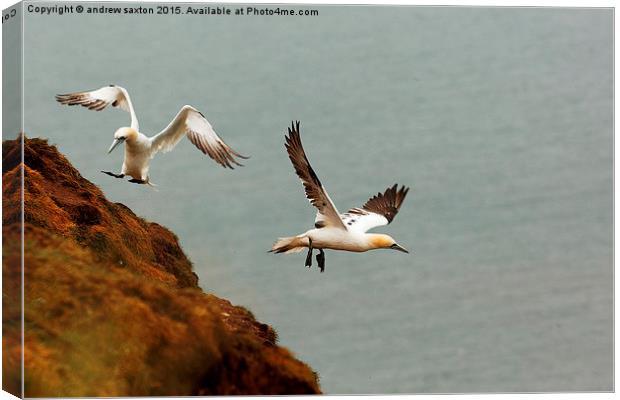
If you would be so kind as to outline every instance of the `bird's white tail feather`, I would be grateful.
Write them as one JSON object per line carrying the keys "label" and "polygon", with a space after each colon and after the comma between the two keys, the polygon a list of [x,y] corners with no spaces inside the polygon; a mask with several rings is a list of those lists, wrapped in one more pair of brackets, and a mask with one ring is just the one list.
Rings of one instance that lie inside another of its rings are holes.
{"label": "bird's white tail feather", "polygon": [[154,191],[159,192],[158,188],[157,190],[158,185],[151,182],[149,177],[147,177],[146,181],[146,185],[152,188]]}
{"label": "bird's white tail feather", "polygon": [[269,252],[289,254],[301,252],[307,246],[307,242],[306,238],[302,235],[299,236],[279,238],[274,244]]}

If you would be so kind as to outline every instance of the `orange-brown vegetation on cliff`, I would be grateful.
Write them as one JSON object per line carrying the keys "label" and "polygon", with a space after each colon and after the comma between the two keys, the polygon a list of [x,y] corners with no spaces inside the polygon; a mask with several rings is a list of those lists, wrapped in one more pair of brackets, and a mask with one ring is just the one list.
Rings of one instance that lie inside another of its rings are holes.
{"label": "orange-brown vegetation on cliff", "polygon": [[[66,158],[43,139],[26,139],[24,149],[24,221],[34,226],[38,226],[63,237],[70,238],[80,244],[93,250],[99,260],[115,263],[160,281],[173,284],[180,287],[197,287],[197,277],[192,271],[190,262],[182,251],[174,234],[157,224],[148,222],[138,217],[128,208],[122,204],[109,202],[98,187],[82,177]],[[3,186],[3,197],[9,201],[3,216],[5,224],[20,221],[19,195],[20,155],[19,142],[6,140],[3,145],[3,179],[11,183],[9,187]]]}
{"label": "orange-brown vegetation on cliff", "polygon": [[[191,263],[183,252],[175,235],[161,225],[143,220],[122,204],[109,202],[98,188],[82,176],[55,147],[40,139],[24,139],[24,214],[25,346],[25,396],[121,396],[146,395],[286,394],[320,393],[316,374],[287,350],[277,345],[275,330],[255,320],[248,310],[200,290]],[[20,304],[6,299],[18,299],[20,287],[20,193],[21,161],[19,140],[3,142],[3,322],[3,369],[4,387],[15,393],[19,393]]]}

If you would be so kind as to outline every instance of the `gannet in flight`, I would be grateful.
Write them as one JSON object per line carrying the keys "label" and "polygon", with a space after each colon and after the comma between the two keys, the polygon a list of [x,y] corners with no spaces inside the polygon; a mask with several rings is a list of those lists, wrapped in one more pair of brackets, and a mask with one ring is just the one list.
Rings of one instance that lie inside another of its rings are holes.
{"label": "gannet in flight", "polygon": [[341,250],[355,252],[363,252],[374,249],[393,249],[408,253],[408,251],[395,242],[393,238],[388,235],[382,234],[366,233],[369,229],[389,224],[398,212],[401,205],[409,189],[403,186],[399,190],[397,184],[371,198],[360,208],[352,208],[343,214],[339,213],[310,164],[307,158],[301,142],[299,131],[299,120],[288,129],[288,136],[285,136],[287,152],[296,172],[303,184],[306,196],[312,205],[318,209],[315,220],[315,228],[297,236],[291,237],[279,238],[272,247],[270,252],[281,253],[297,253],[308,247],[305,265],[311,267],[313,249],[318,249],[320,253],[316,257],[320,270],[324,272],[325,260],[324,249]]}
{"label": "gannet in flight", "polygon": [[114,140],[107,153],[111,153],[118,144],[125,142],[125,155],[120,175],[107,171],[100,171],[116,178],[123,178],[127,175],[133,178],[129,182],[141,184],[149,184],[149,162],[158,151],[167,152],[172,150],[184,135],[199,149],[224,167],[232,169],[234,165],[242,166],[234,157],[247,159],[228,146],[216,133],[203,114],[191,106],[185,104],[167,127],[155,136],[149,137],[139,132],[139,124],[128,92],[120,86],[112,85],[89,92],[80,92],[56,95],[56,100],[61,103],[72,106],[81,105],[91,110],[101,111],[110,105],[129,112],[131,116],[131,127],[120,127],[114,134]]}

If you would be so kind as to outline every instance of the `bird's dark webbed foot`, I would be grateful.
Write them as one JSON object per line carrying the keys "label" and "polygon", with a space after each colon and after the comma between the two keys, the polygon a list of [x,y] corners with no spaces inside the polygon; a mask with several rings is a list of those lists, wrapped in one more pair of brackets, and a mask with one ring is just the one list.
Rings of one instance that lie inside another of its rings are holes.
{"label": "bird's dark webbed foot", "polygon": [[116,174],[112,172],[108,171],[100,171],[103,173],[116,178],[124,178],[125,175],[121,173],[122,174]]}
{"label": "bird's dark webbed foot", "polygon": [[321,273],[323,273],[325,269],[325,254],[323,250],[324,249],[319,249],[319,254],[316,255],[316,259],[318,263],[318,267],[319,267]]}
{"label": "bird's dark webbed foot", "polygon": [[312,251],[313,253],[312,241],[313,240],[309,239],[309,243],[307,257],[306,256],[305,267],[306,265],[309,269],[311,267],[312,263]]}
{"label": "bird's dark webbed foot", "polygon": [[136,179],[130,179],[128,182],[139,184],[146,184],[147,182],[148,181]]}

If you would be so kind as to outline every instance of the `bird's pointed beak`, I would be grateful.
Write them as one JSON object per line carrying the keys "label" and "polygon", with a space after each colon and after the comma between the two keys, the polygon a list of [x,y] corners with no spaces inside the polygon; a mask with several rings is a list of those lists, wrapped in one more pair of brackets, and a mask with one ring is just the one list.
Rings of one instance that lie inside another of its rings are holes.
{"label": "bird's pointed beak", "polygon": [[108,151],[108,154],[112,152],[117,146],[125,140],[125,138],[115,138],[111,146]]}
{"label": "bird's pointed beak", "polygon": [[401,246],[397,244],[395,244],[392,248],[399,251],[406,253],[408,253],[410,252]]}

